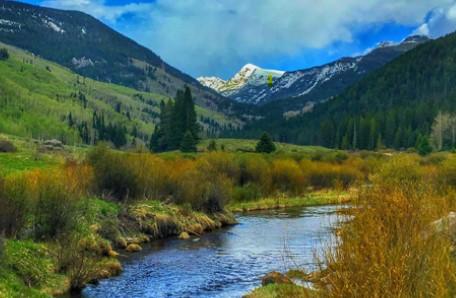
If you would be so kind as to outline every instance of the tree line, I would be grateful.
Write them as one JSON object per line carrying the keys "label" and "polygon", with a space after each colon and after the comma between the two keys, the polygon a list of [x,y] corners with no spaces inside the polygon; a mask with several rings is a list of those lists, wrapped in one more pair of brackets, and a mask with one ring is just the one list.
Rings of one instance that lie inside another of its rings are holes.
{"label": "tree line", "polygon": [[197,121],[197,117],[195,107],[190,88],[187,85],[184,90],[178,90],[174,102],[170,100],[166,102],[162,101],[160,105],[160,122],[155,128],[155,130],[150,139],[150,149],[154,152],[161,152],[175,150],[180,150],[184,152],[196,152],[196,145],[199,139],[200,126]]}

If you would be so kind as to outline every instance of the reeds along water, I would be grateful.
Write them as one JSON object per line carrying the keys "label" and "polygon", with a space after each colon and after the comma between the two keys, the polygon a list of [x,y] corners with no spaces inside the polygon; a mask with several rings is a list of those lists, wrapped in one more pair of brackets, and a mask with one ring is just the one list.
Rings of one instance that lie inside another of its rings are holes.
{"label": "reeds along water", "polygon": [[373,186],[360,192],[359,196],[354,202],[353,219],[342,227],[335,247],[327,249],[326,257],[327,269],[323,269],[324,275],[318,284],[324,296],[333,297],[454,297],[456,288],[456,264],[453,252],[452,231],[437,231],[432,227],[434,221],[447,215],[456,206],[451,184],[442,188],[440,174],[445,172],[441,165],[422,166],[416,157],[402,156],[393,159],[382,166],[372,178]]}

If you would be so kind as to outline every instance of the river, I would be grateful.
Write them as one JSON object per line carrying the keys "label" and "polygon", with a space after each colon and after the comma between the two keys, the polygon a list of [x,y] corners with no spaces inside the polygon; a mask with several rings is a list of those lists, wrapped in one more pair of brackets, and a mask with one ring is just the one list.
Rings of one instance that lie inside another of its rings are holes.
{"label": "river", "polygon": [[331,227],[337,222],[336,206],[311,207],[250,213],[237,216],[239,224],[234,226],[206,234],[201,237],[188,240],[171,239],[155,241],[141,252],[126,259],[123,263],[124,270],[120,276],[104,280],[97,285],[89,285],[81,295],[88,298],[146,297],[156,298],[167,297],[200,297],[240,297],[261,284],[261,277],[269,271],[285,271],[292,268],[303,268],[310,271],[315,268],[315,252],[322,251],[322,246],[328,243],[332,237]]}

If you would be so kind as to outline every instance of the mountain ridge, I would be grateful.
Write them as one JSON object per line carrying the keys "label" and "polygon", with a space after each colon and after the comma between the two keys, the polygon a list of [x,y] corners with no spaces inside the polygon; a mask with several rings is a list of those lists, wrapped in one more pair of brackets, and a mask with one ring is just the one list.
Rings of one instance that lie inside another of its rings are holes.
{"label": "mountain ridge", "polygon": [[114,30],[97,19],[87,14],[77,11],[55,9],[27,4],[15,1],[0,0],[0,41],[18,47],[69,68],[79,74],[96,80],[115,83],[143,91],[152,92],[167,96],[174,96],[177,90],[182,88],[186,85],[190,86],[195,97],[197,104],[216,110],[228,109],[231,102],[216,92],[203,86],[195,79],[168,64],[152,51]]}
{"label": "mountain ridge", "polygon": [[[415,35],[406,38],[400,42],[384,42],[380,43],[374,48],[361,55],[353,57],[343,57],[337,60],[321,65],[299,70],[282,72],[282,75],[274,77],[273,87],[269,87],[265,79],[262,84],[246,84],[235,86],[234,90],[227,92],[217,84],[215,90],[222,94],[240,102],[258,105],[263,105],[267,103],[284,99],[299,99],[295,109],[301,109],[310,103],[314,104],[336,95],[368,73],[382,66],[388,62],[418,45],[430,40],[424,36]],[[205,84],[210,87],[209,83]],[[200,80],[204,85],[204,81]]]}

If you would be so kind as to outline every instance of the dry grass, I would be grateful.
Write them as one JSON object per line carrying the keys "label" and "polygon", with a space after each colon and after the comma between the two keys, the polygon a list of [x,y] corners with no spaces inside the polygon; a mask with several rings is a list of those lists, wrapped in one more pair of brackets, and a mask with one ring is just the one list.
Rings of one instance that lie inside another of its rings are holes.
{"label": "dry grass", "polygon": [[455,205],[451,196],[436,192],[432,180],[432,170],[420,167],[414,158],[406,157],[399,157],[386,164],[373,179],[375,187],[362,192],[354,203],[358,208],[354,208],[352,220],[341,228],[336,247],[328,250],[325,262],[330,266],[326,269],[322,269],[324,273],[318,284],[323,291],[323,296],[334,297],[454,297],[456,288],[456,263],[452,253],[452,241],[450,233],[437,233],[431,229],[431,223],[447,214]]}

